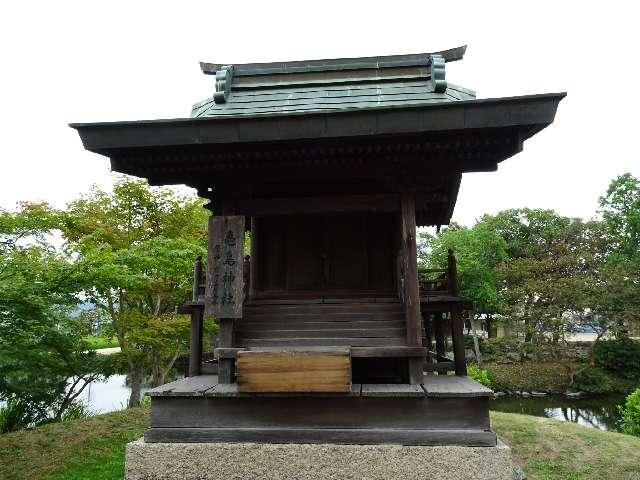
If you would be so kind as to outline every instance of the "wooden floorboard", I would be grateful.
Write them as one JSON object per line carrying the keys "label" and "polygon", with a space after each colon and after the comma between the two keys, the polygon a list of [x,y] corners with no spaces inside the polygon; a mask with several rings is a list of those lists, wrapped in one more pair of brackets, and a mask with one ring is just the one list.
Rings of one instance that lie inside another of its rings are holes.
{"label": "wooden floorboard", "polygon": [[450,375],[425,376],[423,387],[427,396],[434,397],[489,397],[493,396],[493,391],[477,382],[467,377]]}
{"label": "wooden floorboard", "polygon": [[[350,392],[343,393],[345,395],[409,397],[413,396],[444,397],[492,397],[494,391],[467,377],[448,375],[426,375],[422,385],[397,384],[354,384]],[[188,377],[151,389],[146,393],[151,397],[174,396],[233,396],[238,395],[237,384],[218,384],[218,375],[202,375],[193,377]],[[284,351],[299,352],[307,351],[332,352],[343,354],[347,351],[340,347],[331,348],[323,347],[290,347]],[[275,351],[265,347],[260,351]]]}
{"label": "wooden floorboard", "polygon": [[399,384],[362,384],[361,396],[366,397],[422,397],[426,395],[421,385]]}
{"label": "wooden floorboard", "polygon": [[146,392],[146,394],[152,397],[161,396],[195,396],[204,395],[205,392],[214,388],[218,383],[218,375],[200,375],[202,376],[187,377],[152,389]]}

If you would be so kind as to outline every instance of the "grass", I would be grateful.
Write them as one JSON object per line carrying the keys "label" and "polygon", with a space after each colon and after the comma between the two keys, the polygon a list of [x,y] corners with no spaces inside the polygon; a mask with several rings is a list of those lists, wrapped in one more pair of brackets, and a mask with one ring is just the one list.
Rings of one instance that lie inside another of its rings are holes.
{"label": "grass", "polygon": [[501,439],[511,447],[515,460],[522,466],[529,480],[640,480],[640,438],[613,432],[605,432],[576,425],[538,417],[497,412],[491,412],[493,428]]}
{"label": "grass", "polygon": [[119,345],[117,339],[114,337],[104,337],[92,336],[88,336],[84,338],[89,344],[91,349],[100,349],[118,347]]}
{"label": "grass", "polygon": [[[126,443],[141,436],[148,423],[149,408],[143,407],[66,423],[48,425],[31,430],[0,435],[0,478],[8,480],[28,478],[34,480],[95,480],[122,479],[124,470],[124,450]],[[640,480],[640,438],[616,433],[605,432],[538,417],[492,412],[493,425],[500,438],[512,447],[513,456],[522,465],[529,480]]]}
{"label": "grass", "polygon": [[141,407],[70,422],[50,424],[30,430],[16,432],[0,435],[0,478],[5,480],[32,479],[63,480],[122,479],[124,470],[124,450],[126,443],[140,437],[148,424],[149,407]]}

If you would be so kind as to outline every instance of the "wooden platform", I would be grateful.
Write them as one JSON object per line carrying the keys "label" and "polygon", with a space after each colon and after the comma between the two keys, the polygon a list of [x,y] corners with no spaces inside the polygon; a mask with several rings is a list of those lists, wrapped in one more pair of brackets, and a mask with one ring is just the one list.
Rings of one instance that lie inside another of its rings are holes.
{"label": "wooden platform", "polygon": [[465,377],[443,376],[427,376],[424,385],[395,384],[354,384],[348,393],[249,393],[240,391],[237,384],[218,384],[216,376],[202,376],[183,379],[147,392],[152,398],[151,427],[145,432],[145,442],[234,442],[289,443],[378,444],[496,446],[496,435],[490,430],[489,401],[492,391]]}

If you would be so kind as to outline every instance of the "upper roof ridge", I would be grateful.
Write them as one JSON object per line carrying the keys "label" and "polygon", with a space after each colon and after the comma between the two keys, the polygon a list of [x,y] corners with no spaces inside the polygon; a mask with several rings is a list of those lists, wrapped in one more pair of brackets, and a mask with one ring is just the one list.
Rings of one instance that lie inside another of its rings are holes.
{"label": "upper roof ridge", "polygon": [[466,45],[437,52],[397,55],[311,60],[278,62],[237,64],[227,63],[212,63],[200,62],[200,66],[203,73],[213,75],[224,67],[230,65],[234,67],[233,76],[249,76],[300,73],[336,71],[348,70],[371,69],[417,66],[428,66],[431,56],[438,55],[442,56],[446,62],[461,60],[466,50]]}

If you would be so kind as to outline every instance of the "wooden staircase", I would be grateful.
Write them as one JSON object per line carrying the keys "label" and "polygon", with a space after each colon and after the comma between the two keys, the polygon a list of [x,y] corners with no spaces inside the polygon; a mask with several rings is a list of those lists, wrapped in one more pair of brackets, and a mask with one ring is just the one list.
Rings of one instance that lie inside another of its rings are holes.
{"label": "wooden staircase", "polygon": [[313,303],[308,300],[298,303],[294,300],[289,303],[275,303],[268,301],[255,300],[244,305],[243,318],[237,323],[235,346],[242,348],[333,347],[348,346],[353,348],[352,352],[353,356],[394,356],[398,354],[402,356],[407,353],[406,326],[402,304],[398,301],[389,301],[379,302],[354,299],[332,304],[323,299]]}

